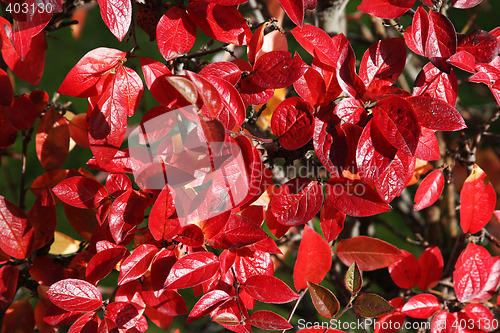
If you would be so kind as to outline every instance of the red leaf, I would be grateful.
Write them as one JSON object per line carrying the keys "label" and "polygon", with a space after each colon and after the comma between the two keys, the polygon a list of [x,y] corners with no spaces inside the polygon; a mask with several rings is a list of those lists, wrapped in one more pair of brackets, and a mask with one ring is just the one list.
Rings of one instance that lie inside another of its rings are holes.
{"label": "red leaf", "polygon": [[492,257],[484,247],[469,243],[466,248],[461,254],[455,265],[455,270],[453,274],[454,287],[456,296],[459,302],[475,301],[482,302],[490,299],[500,284],[500,257]]}
{"label": "red leaf", "polygon": [[391,38],[389,39],[382,40],[370,46],[368,50],[364,53],[359,70],[359,75],[368,89],[383,86],[391,86],[396,80],[402,72],[404,68],[406,60],[406,52],[405,43],[403,38]]}
{"label": "red leaf", "polygon": [[[7,36],[3,32],[0,28],[0,35],[2,35],[3,43],[1,50],[3,59],[9,68],[21,79],[35,86],[38,86],[43,74],[45,62],[45,52],[47,45],[45,39],[45,34],[41,32],[31,38],[31,43],[24,58],[20,58],[16,50]],[[2,18],[0,18],[1,27],[10,27],[10,23]]]}
{"label": "red leaf", "polygon": [[413,96],[427,96],[439,99],[447,103],[454,108],[457,100],[457,93],[458,89],[457,84],[457,79],[452,69],[449,74],[442,72],[431,63],[427,63],[418,75],[413,88]]}
{"label": "red leaf", "polygon": [[140,224],[144,219],[145,209],[150,206],[151,202],[150,197],[146,194],[130,189],[118,197],[112,204],[109,210],[108,216],[109,230],[114,240],[119,244],[125,238],[132,228]]}
{"label": "red leaf", "polygon": [[336,105],[334,110],[334,114],[344,121],[349,123],[356,124],[360,121],[361,116],[366,112],[363,106],[359,100],[354,98],[344,98]]}
{"label": "red leaf", "polygon": [[5,310],[9,305],[12,301],[17,289],[17,286],[19,274],[19,269],[17,266],[7,265],[2,266],[4,267],[0,267],[0,310]]}
{"label": "red leaf", "polygon": [[373,109],[374,120],[380,130],[385,137],[395,148],[399,149],[406,154],[413,156],[417,146],[420,133],[420,128],[417,117],[415,114],[411,105],[401,97],[394,96],[381,99]]}
{"label": "red leaf", "polygon": [[353,181],[343,178],[332,178],[328,181],[327,188],[327,197],[338,210],[350,216],[369,216],[381,213],[389,210],[392,208],[381,199],[379,195],[373,189],[363,182],[359,180],[353,180]]}
{"label": "red leaf", "polygon": [[108,193],[105,187],[95,180],[85,177],[78,176],[65,179],[53,188],[53,192],[57,195],[57,197],[67,204],[79,208],[97,208],[104,198],[108,197]]}
{"label": "red leaf", "polygon": [[223,106],[221,97],[214,85],[209,82],[206,78],[193,72],[187,71],[187,75],[196,88],[203,102],[203,114],[210,119],[215,119],[219,114],[222,110]]}
{"label": "red leaf", "polygon": [[4,312],[4,316],[2,322],[2,328],[1,326],[3,332],[34,332],[35,325],[35,321],[33,308],[31,304],[28,299],[23,300],[19,300],[11,304],[8,309]]}
{"label": "red leaf", "polygon": [[101,15],[104,22],[114,36],[121,42],[129,30],[132,18],[132,5],[130,0],[98,0]]}
{"label": "red leaf", "polygon": [[436,245],[425,249],[424,251],[418,259],[420,268],[420,277],[417,286],[422,290],[426,290],[432,288],[437,285],[441,278],[443,273],[443,269],[444,265],[443,258],[439,249]]}
{"label": "red leaf", "polygon": [[307,225],[305,225],[301,242],[299,248],[297,258],[295,263],[293,276],[295,289],[299,290],[307,288],[307,281],[315,283],[320,283],[331,268],[332,255],[330,247],[326,241],[316,232]]}
{"label": "red leaf", "polygon": [[99,252],[90,259],[86,268],[86,280],[91,283],[96,284],[100,280],[107,276],[116,266],[123,257],[127,251],[125,247],[118,247],[116,248],[111,248],[103,250]]}
{"label": "red leaf", "polygon": [[201,1],[196,1],[190,3],[187,9],[189,15],[191,19],[207,36],[226,43],[238,45],[246,45],[249,41],[252,35],[252,34],[245,20],[237,9],[232,6],[225,6],[214,3],[209,3]]}
{"label": "red leaf", "polygon": [[83,314],[80,318],[74,322],[74,323],[69,330],[68,333],[76,333],[97,332],[98,330],[100,319],[95,312],[91,312]]}
{"label": "red leaf", "polygon": [[196,25],[191,20],[185,10],[174,6],[169,8],[161,18],[157,25],[156,30],[157,42],[160,52],[164,58],[168,61],[189,52],[193,45],[196,39]]}
{"label": "red leaf", "polygon": [[333,56],[338,53],[329,35],[325,31],[315,26],[309,25],[305,25],[300,27],[296,27],[292,30],[292,34],[300,45],[311,55],[316,58],[321,62],[330,66],[335,67],[336,63]]}
{"label": "red leaf", "polygon": [[291,53],[287,51],[271,51],[258,58],[254,65],[254,72],[249,76],[256,85],[265,89],[275,89],[287,87],[293,83],[306,72],[307,68],[297,54],[293,60]]}
{"label": "red leaf", "polygon": [[211,76],[226,80],[234,86],[240,81],[242,72],[236,64],[229,62],[221,61],[219,62],[211,63],[203,68],[199,73],[201,75],[205,77]]}
{"label": "red leaf", "polygon": [[273,113],[271,120],[271,127],[274,134],[279,137],[280,145],[289,150],[297,149],[305,145],[312,137],[314,128],[313,123],[314,119],[311,106],[298,97],[290,97],[280,103]]}
{"label": "red leaf", "polygon": [[452,0],[451,3],[452,6],[456,8],[467,9],[467,8],[471,8],[477,5],[483,1],[484,0]]}
{"label": "red leaf", "polygon": [[244,283],[250,277],[254,275],[272,275],[274,272],[274,265],[270,255],[265,252],[257,250],[252,250],[248,248],[237,249],[236,252],[237,256],[236,256],[234,264],[234,268],[236,275],[236,277],[240,283]]}
{"label": "red leaf", "polygon": [[460,210],[460,225],[465,233],[477,233],[488,223],[492,216],[496,205],[496,194],[492,184],[491,183],[485,184],[486,175],[482,169],[476,164],[475,164],[471,173],[465,181],[460,194],[460,199],[461,203]]}
{"label": "red leaf", "polygon": [[380,177],[389,166],[396,155],[397,149],[395,148],[389,143],[373,121],[369,121],[365,127],[359,139],[356,151],[356,161],[358,173],[360,177],[365,183],[369,183]]}
{"label": "red leaf", "polygon": [[334,54],[337,60],[335,65],[336,75],[339,84],[343,91],[351,97],[356,98],[362,96],[365,90],[365,86],[360,77],[356,74],[355,67],[355,55],[350,43],[344,34],[339,34],[332,38],[334,49],[337,50]]}
{"label": "red leaf", "polygon": [[429,18],[427,13],[421,5],[415,12],[412,22],[412,25],[405,30],[404,38],[408,47],[414,52],[420,55],[424,56],[426,53],[426,45],[428,37],[429,29]]}
{"label": "red leaf", "polygon": [[25,213],[17,206],[2,196],[0,196],[0,247],[7,255],[20,259],[26,258],[30,253],[33,240],[33,234],[34,230]]}
{"label": "red leaf", "polygon": [[429,174],[425,178],[420,185],[415,195],[415,201],[414,210],[418,211],[424,208],[428,207],[433,204],[438,200],[441,195],[442,191],[444,187],[444,177],[443,173],[441,169],[437,169]]}
{"label": "red leaf", "polygon": [[122,285],[126,283],[134,280],[144,275],[149,268],[155,256],[158,252],[158,248],[151,244],[143,244],[136,248],[123,262],[120,266],[120,275],[118,279],[118,285]]}
{"label": "red leaf", "polygon": [[417,259],[410,253],[402,249],[401,252],[405,257],[396,261],[388,267],[390,276],[394,282],[398,287],[407,289],[411,289],[417,285],[420,275],[420,267]]}
{"label": "red leaf", "polygon": [[82,312],[93,311],[102,306],[102,296],[98,289],[90,283],[83,280],[75,279],[67,279],[56,282],[48,289],[47,294],[51,302],[62,309],[67,311]]}
{"label": "red leaf", "polygon": [[336,209],[333,205],[330,200],[325,200],[323,206],[321,210],[320,219],[321,229],[325,238],[328,243],[336,239],[344,227],[344,223],[346,215]]}
{"label": "red leaf", "polygon": [[404,0],[397,2],[386,0],[363,0],[361,4],[357,8],[357,10],[365,12],[377,17],[388,19],[396,18],[402,15],[412,7],[415,1],[413,0]]}
{"label": "red leaf", "polygon": [[231,216],[219,233],[212,237],[207,243],[209,246],[220,249],[228,249],[237,248],[250,245],[267,238],[267,233],[258,225],[244,216],[232,214]]}
{"label": "red leaf", "polygon": [[426,319],[431,317],[436,312],[442,308],[436,296],[429,294],[419,294],[414,296],[408,300],[401,310],[403,313],[413,318]]}
{"label": "red leaf", "polygon": [[26,131],[30,129],[34,124],[37,119],[40,115],[36,109],[35,105],[28,95],[21,95],[23,96],[16,97],[13,102],[8,109],[9,117],[13,126],[19,130]]}
{"label": "red leaf", "polygon": [[261,329],[268,330],[286,330],[294,327],[286,320],[286,319],[275,313],[267,310],[262,310],[252,313],[252,314],[247,322],[253,326]]}
{"label": "red leaf", "polygon": [[494,316],[492,312],[484,305],[479,303],[468,303],[464,309],[466,314],[480,330],[490,332],[495,331],[498,327],[497,320]]}
{"label": "red leaf", "polygon": [[174,194],[169,185],[166,185],[160,193],[155,202],[149,216],[148,226],[151,233],[156,240],[168,239],[175,235],[180,227],[179,223],[177,219],[168,219],[175,213]]}
{"label": "red leaf", "polygon": [[185,323],[189,323],[208,314],[224,302],[230,299],[232,297],[223,290],[214,290],[207,293],[201,297],[193,307]]}
{"label": "red leaf", "polygon": [[165,288],[170,289],[180,289],[192,287],[200,284],[210,279],[219,269],[219,261],[217,256],[209,252],[196,252],[185,256],[180,259],[173,265],[165,282]]}
{"label": "red leaf", "polygon": [[123,329],[130,329],[134,327],[139,320],[142,315],[138,308],[134,304],[126,302],[114,302],[106,305],[106,310],[105,317],[116,325],[116,328]]}
{"label": "red leaf", "polygon": [[323,199],[322,191],[318,183],[307,178],[294,178],[283,185],[272,198],[270,203],[270,207],[273,214],[281,224],[288,226],[294,226],[306,223],[315,216],[321,207]]}
{"label": "red leaf", "polygon": [[268,24],[262,24],[256,29],[251,38],[248,44],[247,52],[248,62],[253,65],[255,62],[257,55],[261,49],[264,43],[264,29],[268,27]]}
{"label": "red leaf", "polygon": [[304,7],[304,0],[279,0],[279,2],[281,6],[287,14],[293,23],[300,27],[302,26],[304,15],[305,8]]}
{"label": "red leaf", "polygon": [[394,246],[388,243],[378,239],[365,236],[359,236],[353,238],[342,240],[338,243],[336,253],[339,258],[345,265],[350,266],[355,261],[361,271],[366,271],[374,270],[390,266],[397,261],[405,257],[405,254]]}
{"label": "red leaf", "polygon": [[475,73],[475,69],[476,65],[474,56],[469,53],[470,52],[465,51],[461,50],[463,51],[458,51],[447,60],[450,64],[470,73]]}
{"label": "red leaf", "polygon": [[422,127],[423,126],[433,130],[450,131],[454,131],[466,128],[465,123],[460,113],[454,108],[447,103],[435,98],[424,96],[416,96],[408,98],[408,99],[418,117],[418,121]]}
{"label": "red leaf", "polygon": [[126,57],[126,53],[118,50],[101,47],[93,50],[83,56],[67,75],[58,90],[58,93],[78,97],[91,97],[97,95],[98,93],[96,85],[106,72],[118,66],[122,60]]}
{"label": "red leaf", "polygon": [[141,294],[146,304],[152,307],[156,310],[162,314],[166,316],[171,316],[182,315],[187,314],[187,308],[185,302],[183,298],[180,294],[173,290],[163,289],[162,285],[159,290],[155,290],[151,284],[149,278],[144,280]]}
{"label": "red leaf", "polygon": [[434,65],[441,70],[449,74],[451,68],[450,64],[445,61],[457,51],[457,39],[454,27],[450,20],[442,14],[431,10],[429,13],[429,26],[428,37],[425,48],[425,54]]}
{"label": "red leaf", "polygon": [[386,203],[390,202],[396,197],[400,195],[413,176],[415,166],[416,158],[405,154],[400,151],[398,151],[395,156],[393,161],[381,176],[375,180],[375,188],[377,192]]}
{"label": "red leaf", "polygon": [[170,76],[172,75],[171,71],[169,70],[167,66],[162,63],[152,59],[148,58],[139,57],[140,62],[146,85],[149,90],[151,90],[152,86],[156,79],[165,75]]}
{"label": "red leaf", "polygon": [[218,114],[217,118],[227,129],[232,130],[236,126],[240,126],[245,120],[246,112],[246,108],[240,95],[234,86],[227,81],[218,77],[208,76],[206,78],[220,94],[221,100],[223,106],[222,111]]}
{"label": "red leaf", "polygon": [[441,157],[439,143],[436,135],[434,131],[429,129],[425,127],[421,127],[421,133],[417,147],[415,153],[415,157],[422,160],[427,161],[431,161],[439,159]]}
{"label": "red leaf", "polygon": [[51,108],[50,107],[42,118],[37,128],[36,141],[36,150],[38,158],[44,169],[48,171],[61,168],[65,161],[68,155],[70,140],[70,133],[67,121],[59,112]]}
{"label": "red leaf", "polygon": [[9,106],[11,105],[13,98],[13,90],[11,82],[9,77],[6,72],[2,69],[0,69],[0,105]]}
{"label": "red leaf", "polygon": [[319,72],[312,68],[310,68],[293,84],[294,88],[298,95],[304,99],[308,103],[313,106],[321,104],[325,97],[326,93],[326,87],[325,82],[323,78]]}
{"label": "red leaf", "polygon": [[262,302],[278,304],[291,302],[300,296],[294,292],[281,280],[271,275],[255,275],[248,278],[244,284],[244,288],[247,293],[254,298]]}

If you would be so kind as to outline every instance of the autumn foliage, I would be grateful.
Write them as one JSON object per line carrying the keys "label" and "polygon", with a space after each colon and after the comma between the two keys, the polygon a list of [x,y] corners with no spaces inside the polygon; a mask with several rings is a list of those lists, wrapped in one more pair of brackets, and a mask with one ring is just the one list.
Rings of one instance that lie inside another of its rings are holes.
{"label": "autumn foliage", "polygon": [[[14,184],[17,197],[3,189],[0,195],[0,306],[3,332],[55,332],[62,326],[71,332],[145,332],[156,327],[190,332],[223,329],[236,332],[270,330],[331,333],[353,331],[353,326],[334,326],[327,323],[376,318],[375,332],[394,333],[408,323],[428,323],[430,333],[487,332],[498,331],[500,268],[498,215],[496,190],[500,170],[481,162],[481,156],[491,151],[485,138],[499,138],[492,130],[500,113],[500,27],[489,31],[470,29],[488,0],[362,0],[345,14],[346,1],[332,1],[327,11],[323,0],[230,0],[162,1],[100,0],[96,2],[2,0],[0,83],[0,165],[5,169],[11,160],[20,160],[19,184]],[[45,54],[51,31],[62,29],[85,29],[85,15],[91,6],[99,6],[101,20],[121,44],[120,49],[103,46],[83,52],[65,77],[53,78],[60,84],[57,91],[37,90],[47,61]],[[483,106],[479,120],[460,99],[458,86],[479,87],[493,107]],[[350,21],[349,29],[330,31],[319,18],[329,10],[339,12]],[[156,59],[140,49],[139,34],[146,34],[164,59]],[[77,169],[67,167],[67,161],[83,150],[93,156]],[[32,152],[44,171],[27,183]],[[88,110],[74,109],[67,96],[88,100]],[[455,23],[452,16],[465,9],[470,15],[467,25]],[[148,110],[142,109],[143,95],[151,94],[157,104]],[[31,91],[15,89],[19,79],[30,84]],[[80,236],[76,240],[61,231],[72,228]],[[352,23],[362,34],[351,33]]]}

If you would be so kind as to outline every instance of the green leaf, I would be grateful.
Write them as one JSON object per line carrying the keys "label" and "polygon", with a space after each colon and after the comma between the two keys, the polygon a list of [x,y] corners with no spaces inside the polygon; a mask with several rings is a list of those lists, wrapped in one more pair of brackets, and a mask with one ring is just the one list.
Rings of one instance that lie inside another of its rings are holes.
{"label": "green leaf", "polygon": [[345,279],[345,285],[348,291],[350,291],[352,295],[353,294],[358,293],[362,286],[363,282],[362,278],[361,273],[355,261],[353,263],[349,268],[346,274]]}
{"label": "green leaf", "polygon": [[307,281],[307,283],[311,297],[311,298],[316,309],[324,318],[330,319],[334,317],[338,313],[340,305],[335,295],[328,289],[320,285]]}
{"label": "green leaf", "polygon": [[355,299],[353,306],[355,312],[361,316],[370,318],[373,317],[378,317],[392,312],[396,309],[387,301],[383,298],[375,294],[368,293],[360,296]]}

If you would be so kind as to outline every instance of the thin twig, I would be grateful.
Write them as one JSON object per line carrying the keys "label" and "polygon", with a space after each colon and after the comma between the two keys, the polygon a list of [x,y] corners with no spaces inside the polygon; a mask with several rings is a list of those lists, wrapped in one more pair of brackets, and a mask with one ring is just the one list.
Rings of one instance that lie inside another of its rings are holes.
{"label": "thin twig", "polygon": [[[308,290],[307,287],[306,289],[302,289],[299,294],[299,298],[297,299],[291,312],[288,318],[288,322],[290,322],[300,302],[303,298],[305,294]],[[284,329],[282,332],[282,333],[286,333],[287,329]]]}

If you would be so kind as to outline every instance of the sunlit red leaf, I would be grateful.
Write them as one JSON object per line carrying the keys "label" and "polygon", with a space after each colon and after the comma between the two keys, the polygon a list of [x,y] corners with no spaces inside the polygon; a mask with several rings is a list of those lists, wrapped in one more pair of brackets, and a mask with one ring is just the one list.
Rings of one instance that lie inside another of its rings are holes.
{"label": "sunlit red leaf", "polygon": [[435,287],[441,279],[443,273],[443,269],[444,265],[443,258],[439,249],[436,245],[425,249],[421,255],[418,260],[420,268],[420,277],[417,286],[422,290],[424,290]]}
{"label": "sunlit red leaf", "polygon": [[298,78],[304,74],[307,68],[297,54],[293,59],[291,53],[287,51],[271,51],[258,58],[253,67],[254,70],[250,77],[257,86],[267,89],[269,88],[273,89],[284,88],[294,83]]}
{"label": "sunlit red leaf", "polygon": [[325,200],[320,214],[320,219],[321,229],[326,240],[328,242],[335,240],[343,229],[346,215],[338,210],[334,207],[330,200]]}
{"label": "sunlit red leaf", "polygon": [[340,260],[346,265],[350,266],[355,261],[361,271],[366,271],[375,270],[389,266],[398,260],[402,259],[405,255],[401,251],[391,244],[375,238],[364,236],[360,236],[352,238],[346,239],[339,242],[337,248],[336,253]]}
{"label": "sunlit red leaf", "polygon": [[360,67],[359,74],[365,85],[369,88],[392,85],[402,72],[404,68],[406,59],[406,50],[404,40],[403,38],[392,38],[388,39],[382,40],[374,44],[367,50],[363,56]]}
{"label": "sunlit red leaf", "polygon": [[165,282],[165,288],[172,289],[181,289],[195,286],[211,278],[216,273],[219,268],[219,261],[217,256],[209,252],[198,252],[190,254],[183,257],[173,265],[169,274]]}
{"label": "sunlit red leaf", "polygon": [[[142,290],[141,295],[144,300],[146,304],[152,307],[157,311],[166,316],[170,316],[183,315],[188,313],[187,308],[185,302],[183,298],[180,294],[173,290],[169,290],[165,289],[161,286],[159,289],[155,289],[152,285],[149,278],[146,278],[142,284]],[[156,272],[157,274],[160,272]]]}
{"label": "sunlit red leaf", "polygon": [[311,106],[298,97],[292,97],[283,101],[274,111],[271,121],[271,127],[275,135],[279,137],[280,143],[285,149],[292,150],[299,148],[306,144],[312,137],[314,127],[313,123],[314,119]]}
{"label": "sunlit red leaf", "polygon": [[214,290],[207,293],[200,298],[194,306],[190,313],[186,322],[188,323],[206,315],[212,311],[216,307],[220,305],[224,302],[230,299],[231,296],[222,290]]}
{"label": "sunlit red leaf", "polygon": [[402,249],[401,252],[405,257],[396,261],[388,267],[389,272],[392,279],[397,286],[401,288],[411,289],[417,285],[420,275],[420,267],[417,259],[410,253]]}
{"label": "sunlit red leaf", "polygon": [[302,224],[307,222],[315,216],[320,209],[323,199],[321,188],[318,183],[307,178],[294,178],[283,185],[272,198],[270,203],[270,207],[273,214],[281,224],[288,226],[293,226]]}
{"label": "sunlit red leaf", "polygon": [[330,319],[334,317],[339,311],[340,305],[337,299],[333,293],[328,289],[318,284],[313,283],[308,281],[307,283],[311,298],[315,307],[319,314],[325,318]]}
{"label": "sunlit red leaf", "polygon": [[164,189],[160,193],[156,200],[150,213],[148,226],[151,233],[156,240],[167,239],[175,235],[180,226],[177,219],[168,219],[175,213],[174,194],[171,189],[167,184]]}
{"label": "sunlit red leaf", "polygon": [[246,21],[235,7],[231,6],[225,6],[214,3],[210,3],[199,1],[195,2],[191,2],[187,9],[189,15],[191,19],[206,35],[219,41],[237,45],[246,45],[249,41],[252,35]]}
{"label": "sunlit red leaf", "polygon": [[66,279],[56,282],[55,284],[51,285],[47,293],[51,302],[62,309],[68,311],[83,312],[92,311],[102,306],[102,296],[98,289],[90,283],[83,280],[75,279]]}
{"label": "sunlit red leaf", "polygon": [[71,327],[68,332],[69,333],[77,333],[84,332],[97,331],[99,326],[100,319],[95,312],[89,312],[84,314],[79,318],[75,322]]}
{"label": "sunlit red leaf", "polygon": [[86,280],[91,283],[96,283],[100,280],[108,275],[116,266],[118,262],[122,259],[126,252],[126,249],[123,247],[117,247],[104,250],[99,252],[91,258],[86,269]]}
{"label": "sunlit red leaf", "polygon": [[332,255],[331,250],[327,242],[316,232],[306,225],[304,229],[303,234],[294,268],[294,285],[296,290],[307,288],[307,281],[315,283],[320,283],[330,269],[331,265]]}
{"label": "sunlit red leaf", "polygon": [[290,18],[297,26],[301,27],[303,21],[305,8],[304,7],[304,0],[279,0],[279,2],[281,6]]}
{"label": "sunlit red leaf", "polygon": [[355,55],[348,39],[344,34],[339,34],[332,38],[334,49],[337,51],[333,54],[337,59],[334,67],[336,71],[336,76],[339,84],[343,91],[351,97],[358,98],[364,94],[365,86],[363,82],[356,72],[355,69]]}
{"label": "sunlit red leaf", "polygon": [[417,117],[415,114],[411,105],[401,97],[394,96],[392,97],[388,97],[378,102],[376,106],[373,109],[374,120],[380,130],[385,137],[394,147],[411,156],[413,156],[417,146],[420,133],[420,128]]}
{"label": "sunlit red leaf", "polygon": [[466,9],[467,8],[471,8],[481,3],[484,0],[452,0],[451,3],[452,6],[456,8]]}
{"label": "sunlit red leaf", "polygon": [[20,259],[26,258],[30,253],[33,240],[33,236],[34,230],[25,213],[17,206],[2,196],[0,196],[0,248],[8,255]]}
{"label": "sunlit red leaf", "polygon": [[[29,47],[25,48],[24,58],[21,58],[12,44],[10,39],[5,34],[2,28],[0,30],[0,34],[3,40],[3,44],[1,50],[3,59],[9,68],[21,79],[37,87],[44,71],[45,59],[45,50],[47,46],[45,39],[45,34],[41,32],[32,37]],[[11,29],[10,23],[2,18],[0,18],[0,23],[3,28]]]}
{"label": "sunlit red leaf", "polygon": [[36,149],[38,158],[45,170],[49,171],[60,168],[66,160],[68,154],[69,148],[70,131],[66,119],[57,111],[51,108],[45,113],[37,128],[36,141]]}
{"label": "sunlit red leaf", "polygon": [[130,281],[132,281],[142,276],[149,268],[152,262],[154,257],[158,253],[158,248],[151,244],[143,244],[135,249],[123,262],[120,266],[120,275],[118,279],[118,285],[122,285]]}
{"label": "sunlit red leaf", "polygon": [[447,103],[451,106],[455,106],[457,99],[458,86],[456,77],[452,69],[448,74],[441,71],[431,63],[427,63],[423,68],[416,78],[413,89],[413,96],[427,96],[437,98]]}
{"label": "sunlit red leaf", "polygon": [[429,18],[427,13],[421,5],[416,11],[413,17],[412,25],[405,30],[404,38],[407,45],[412,51],[420,55],[424,56],[426,52],[426,45],[428,37],[429,29]]}
{"label": "sunlit red leaf", "polygon": [[420,185],[415,195],[415,201],[414,210],[418,211],[424,208],[428,207],[436,202],[439,198],[441,194],[444,187],[444,177],[443,173],[441,169],[437,169],[426,176]]}
{"label": "sunlit red leaf", "polygon": [[460,225],[465,233],[474,233],[478,232],[488,223],[492,216],[495,209],[496,201],[496,194],[492,184],[491,183],[485,184],[486,175],[482,169],[476,164],[475,164],[471,173],[465,181],[460,194],[461,203],[460,210]]}
{"label": "sunlit red leaf", "polygon": [[104,22],[114,36],[121,42],[129,30],[132,18],[132,4],[130,0],[98,0],[101,15]]}
{"label": "sunlit red leaf", "polygon": [[434,131],[429,129],[425,127],[421,127],[421,132],[418,144],[415,153],[415,157],[421,160],[427,161],[431,161],[439,159],[441,157],[439,143],[436,135]]}
{"label": "sunlit red leaf", "polygon": [[233,85],[236,85],[240,80],[242,72],[236,64],[229,62],[222,61],[218,62],[212,63],[203,68],[198,74],[205,76],[209,75],[215,77],[226,80]]}
{"label": "sunlit red leaf", "polygon": [[327,200],[330,200],[336,209],[350,216],[369,216],[381,213],[390,210],[390,207],[373,189],[363,182],[359,180],[353,180],[353,181],[343,178],[332,178],[328,181],[327,188]]}
{"label": "sunlit red leaf", "polygon": [[344,121],[349,123],[356,124],[360,121],[361,117],[366,111],[359,100],[354,98],[343,98],[335,107],[334,112],[338,117]]}
{"label": "sunlit red leaf", "polygon": [[219,233],[212,237],[210,239],[207,243],[209,246],[220,249],[226,249],[237,248],[250,245],[266,238],[268,236],[261,227],[246,217],[239,215],[232,214],[231,216]]}
{"label": "sunlit red leaf", "polygon": [[456,263],[453,275],[454,287],[457,298],[460,302],[475,301],[482,302],[490,299],[500,283],[500,257],[492,257],[484,247],[469,243],[466,248],[461,254]]}
{"label": "sunlit red leaf", "polygon": [[490,332],[495,331],[499,326],[495,324],[496,320],[492,312],[485,305],[478,303],[469,303],[464,307],[465,312],[468,316],[475,324],[475,326],[483,331]]}
{"label": "sunlit red leaf", "polygon": [[412,7],[415,1],[413,0],[405,0],[397,2],[387,1],[389,0],[363,0],[361,4],[357,8],[357,10],[365,12],[377,17],[388,19],[396,18],[402,15]]}
{"label": "sunlit red leaf", "polygon": [[65,179],[52,189],[57,196],[61,200],[69,205],[80,208],[97,208],[102,200],[108,196],[108,192],[104,186],[95,180],[85,177],[78,176]]}
{"label": "sunlit red leaf", "polygon": [[290,302],[300,297],[282,281],[274,276],[268,275],[255,275],[250,277],[245,281],[244,288],[247,293],[254,298],[262,302],[269,303],[274,303],[277,304]]}
{"label": "sunlit red leaf", "polygon": [[158,47],[162,55],[167,61],[187,53],[192,47],[196,39],[196,25],[191,20],[185,10],[174,6],[169,8],[161,18],[156,28],[156,34]]}
{"label": "sunlit red leaf", "polygon": [[218,77],[210,76],[205,77],[215,88],[219,93],[223,107],[222,111],[218,114],[217,118],[226,128],[231,130],[236,126],[240,126],[244,122],[246,113],[245,114],[246,109],[243,101],[240,95],[234,86],[227,81]]}
{"label": "sunlit red leaf", "polygon": [[459,112],[453,107],[439,99],[425,96],[417,96],[408,98],[408,99],[418,117],[418,121],[422,127],[423,126],[433,130],[450,131],[454,131],[466,128],[465,122]]}
{"label": "sunlit red leaf", "polygon": [[369,121],[365,127],[359,139],[356,151],[356,159],[357,169],[361,179],[367,183],[369,183],[380,177],[389,166],[395,157],[397,150],[386,139],[374,121]]}
{"label": "sunlit red leaf", "polygon": [[262,310],[252,313],[248,321],[250,325],[266,330],[286,330],[294,327],[286,320],[286,319],[275,313],[267,310]]}
{"label": "sunlit red leaf", "polygon": [[435,313],[442,308],[437,297],[431,294],[418,294],[409,299],[403,307],[401,311],[408,316],[415,318],[424,319],[429,318]]}
{"label": "sunlit red leaf", "polygon": [[429,28],[428,37],[425,48],[426,55],[435,66],[444,72],[449,73],[452,67],[445,61],[457,51],[457,39],[454,27],[450,20],[442,14],[431,10],[429,13]]}
{"label": "sunlit red leaf", "polygon": [[332,57],[337,51],[329,35],[321,29],[312,25],[305,25],[300,27],[296,27],[292,30],[292,34],[300,45],[310,54],[323,63],[332,66],[337,65]]}
{"label": "sunlit red leaf", "polygon": [[125,57],[127,53],[114,49],[101,47],[93,50],[84,55],[67,75],[60,87],[59,86],[58,93],[78,97],[89,97],[97,95],[98,91],[97,90],[96,85],[106,72],[118,66]]}

